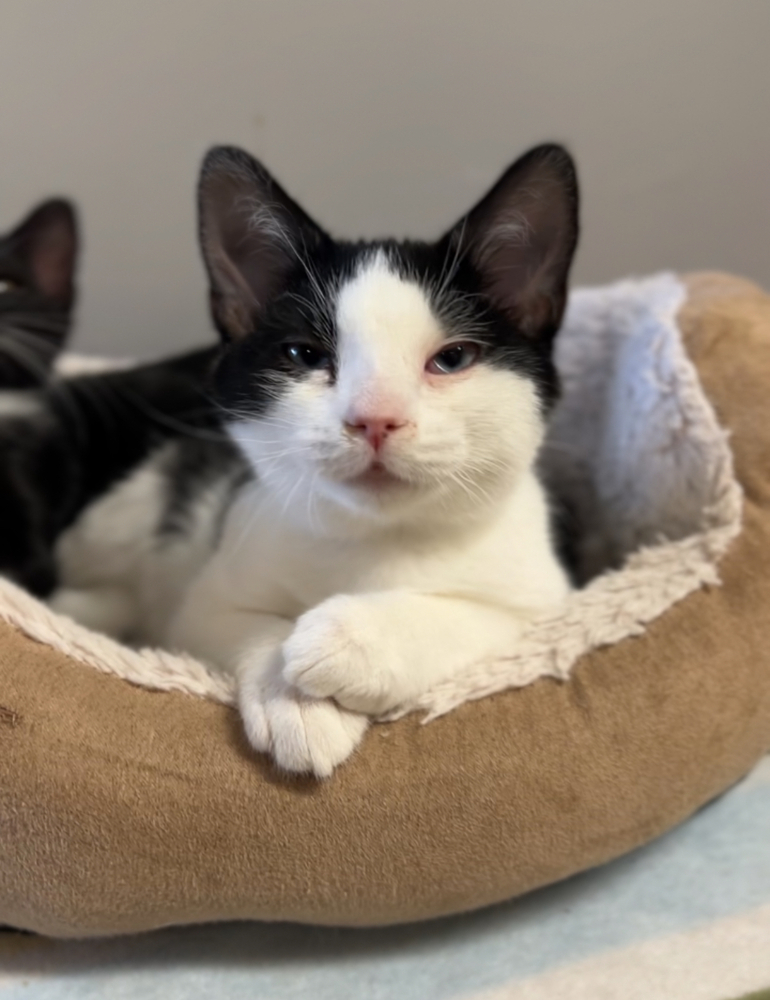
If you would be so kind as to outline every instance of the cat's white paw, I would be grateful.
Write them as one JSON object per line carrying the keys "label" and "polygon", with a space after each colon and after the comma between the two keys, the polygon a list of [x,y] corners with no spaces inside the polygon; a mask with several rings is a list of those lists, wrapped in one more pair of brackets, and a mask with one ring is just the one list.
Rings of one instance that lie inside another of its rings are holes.
{"label": "cat's white paw", "polygon": [[365,598],[342,595],[327,600],[299,618],[292,633],[283,645],[284,661],[284,678],[304,692],[317,698],[332,698],[350,710],[376,715],[390,711],[400,706],[404,699],[401,665],[393,634],[388,635]]}
{"label": "cat's white paw", "polygon": [[247,738],[255,749],[270,754],[279,768],[291,772],[312,774],[319,778],[329,777],[336,766],[346,760],[360,743],[369,724],[365,716],[348,711],[331,701],[312,698],[288,684],[280,675],[265,676],[260,672],[250,673],[247,666],[240,671],[238,696],[240,710]]}

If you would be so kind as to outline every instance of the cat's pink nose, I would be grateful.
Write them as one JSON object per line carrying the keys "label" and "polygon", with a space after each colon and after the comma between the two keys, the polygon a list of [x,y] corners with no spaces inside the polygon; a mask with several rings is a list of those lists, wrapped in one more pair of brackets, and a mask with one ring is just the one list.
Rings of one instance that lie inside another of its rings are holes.
{"label": "cat's pink nose", "polygon": [[405,426],[406,421],[393,417],[373,417],[363,416],[353,418],[345,423],[346,430],[350,433],[360,435],[366,439],[375,452],[379,451],[390,434]]}

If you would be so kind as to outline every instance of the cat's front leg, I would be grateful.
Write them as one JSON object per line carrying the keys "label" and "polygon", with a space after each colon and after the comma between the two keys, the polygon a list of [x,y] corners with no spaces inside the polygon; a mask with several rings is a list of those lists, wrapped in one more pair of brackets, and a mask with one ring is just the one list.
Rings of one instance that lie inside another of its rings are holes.
{"label": "cat's front leg", "polygon": [[332,698],[349,709],[376,715],[408,707],[425,691],[481,661],[511,654],[526,619],[508,610],[463,599],[398,591],[387,591],[354,596],[341,595],[328,599],[300,617],[291,635],[283,644],[285,679],[307,694],[320,698]]}
{"label": "cat's front leg", "polygon": [[368,726],[366,716],[348,710],[328,699],[318,699],[301,692],[284,678],[281,644],[294,628],[294,621],[275,615],[230,607],[217,607],[215,598],[210,594],[192,594],[178,616],[171,633],[171,643],[236,674],[238,704],[248,742],[257,750],[269,754],[281,770],[298,773],[310,773],[321,778],[328,777],[337,765],[349,757],[361,741]]}
{"label": "cat's front leg", "polygon": [[245,652],[238,667],[238,702],[247,738],[256,749],[269,754],[280,769],[294,773],[309,773],[324,779],[358,747],[370,723],[365,715],[347,709],[329,699],[310,696],[290,684],[283,675],[283,658],[279,649],[268,662],[261,649],[253,653]]}

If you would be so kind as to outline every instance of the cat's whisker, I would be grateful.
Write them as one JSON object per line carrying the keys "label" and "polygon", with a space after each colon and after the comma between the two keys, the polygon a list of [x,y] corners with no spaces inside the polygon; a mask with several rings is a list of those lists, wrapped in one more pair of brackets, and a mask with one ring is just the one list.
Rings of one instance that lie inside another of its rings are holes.
{"label": "cat's whisker", "polygon": [[239,552],[247,541],[251,535],[267,502],[267,496],[259,497],[258,495],[240,530],[237,534],[236,543],[233,547],[235,552]]}
{"label": "cat's whisker", "polygon": [[39,350],[35,350],[35,339],[30,337],[31,343],[24,343],[24,332],[13,327],[12,336],[4,336],[0,341],[0,350],[10,358],[26,372],[33,376],[38,383],[44,384],[50,380],[50,374],[48,366],[42,363],[39,356]]}
{"label": "cat's whisker", "polygon": [[308,493],[308,521],[313,532],[320,533],[320,521],[317,517],[318,513],[318,497],[317,484],[320,477],[320,470],[316,470],[311,481]]}
{"label": "cat's whisker", "polygon": [[285,499],[281,512],[281,518],[285,517],[291,502],[299,487],[302,483],[304,478],[301,473],[299,474]]}
{"label": "cat's whisker", "polygon": [[[463,248],[467,225],[467,217],[462,220],[459,230],[455,235],[454,239],[449,242],[438,280],[438,298],[442,298],[455,275],[459,264],[466,251]],[[452,248],[454,251],[451,266],[447,267],[447,262]]]}
{"label": "cat's whisker", "polygon": [[489,503],[491,499],[489,493],[480,487],[474,481],[470,479],[459,470],[456,470],[449,475],[451,479],[458,484],[465,493],[475,501],[484,504]]}

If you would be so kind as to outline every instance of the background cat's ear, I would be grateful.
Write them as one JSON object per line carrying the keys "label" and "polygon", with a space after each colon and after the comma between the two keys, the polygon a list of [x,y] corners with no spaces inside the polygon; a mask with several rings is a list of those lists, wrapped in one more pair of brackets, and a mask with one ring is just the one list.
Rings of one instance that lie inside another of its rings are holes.
{"label": "background cat's ear", "polygon": [[203,162],[199,185],[199,229],[202,252],[210,280],[212,314],[220,332],[227,340],[243,337],[257,327],[260,313],[274,296],[282,290],[290,273],[302,265],[307,253],[329,239],[322,231],[273,179],[261,164],[244,151],[229,147],[217,147],[210,151]]}
{"label": "background cat's ear", "polygon": [[560,323],[566,300],[568,273],[578,238],[578,188],[574,162],[565,149],[556,145],[543,145],[533,149],[513,164],[486,195],[444,238],[449,241],[449,252],[468,258],[480,275],[483,289],[493,304],[510,318],[523,333],[532,337],[553,335]]}
{"label": "background cat's ear", "polygon": [[74,278],[78,248],[78,229],[75,208],[69,201],[62,199],[51,199],[36,207],[10,235],[8,241],[14,255],[24,268],[28,278],[40,294],[65,308],[70,308],[74,297]]}

